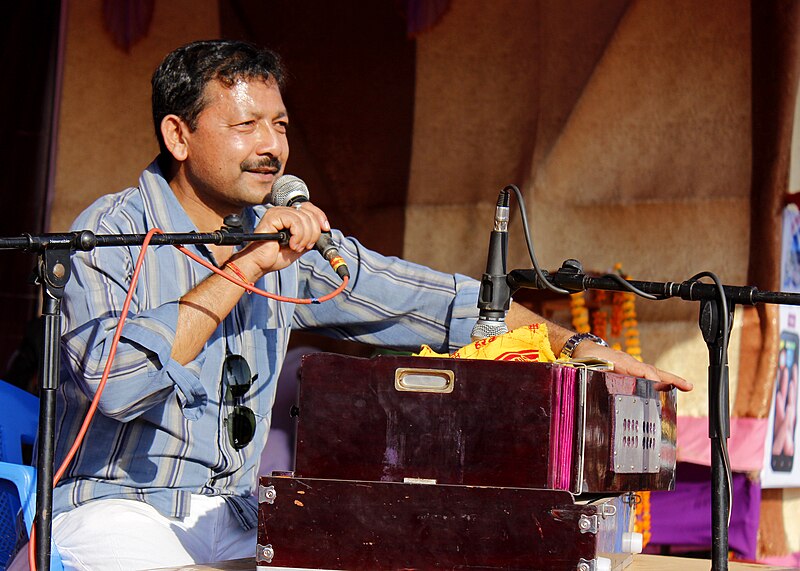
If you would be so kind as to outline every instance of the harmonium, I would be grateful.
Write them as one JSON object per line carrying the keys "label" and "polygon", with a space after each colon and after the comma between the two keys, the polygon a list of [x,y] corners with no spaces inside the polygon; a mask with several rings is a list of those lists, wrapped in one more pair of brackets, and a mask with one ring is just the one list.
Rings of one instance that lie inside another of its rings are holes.
{"label": "harmonium", "polygon": [[676,457],[676,390],[658,391],[651,381],[617,374],[597,363],[534,363],[391,356],[366,359],[318,352],[303,358],[298,399],[295,471],[260,477],[257,569],[286,568],[341,570],[484,569],[600,571],[625,568],[642,546],[642,535],[633,530],[637,491],[674,489]]}

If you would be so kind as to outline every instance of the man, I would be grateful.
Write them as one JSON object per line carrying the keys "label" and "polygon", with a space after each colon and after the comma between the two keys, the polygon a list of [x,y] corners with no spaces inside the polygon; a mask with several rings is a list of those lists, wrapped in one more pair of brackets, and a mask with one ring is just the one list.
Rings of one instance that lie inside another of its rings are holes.
{"label": "man", "polygon": [[[378,345],[414,349],[425,343],[445,352],[467,344],[477,315],[478,283],[464,276],[444,274],[374,253],[334,230],[334,239],[353,276],[345,292],[325,304],[296,306],[244,293],[243,289],[202,267],[168,245],[149,248],[108,382],[86,440],[54,492],[53,536],[66,568],[144,569],[253,556],[256,543],[256,504],[253,499],[260,454],[266,440],[276,381],[293,327]],[[156,226],[166,232],[215,231],[231,213],[240,214],[246,231],[292,233],[287,247],[274,242],[251,243],[245,247],[201,246],[189,248],[231,275],[256,284],[261,289],[294,297],[319,297],[337,287],[339,279],[317,253],[306,254],[330,226],[323,212],[308,201],[298,208],[266,207],[274,181],[283,173],[289,153],[287,137],[288,116],[281,95],[283,72],[275,54],[240,42],[210,41],[189,44],[169,54],[153,76],[153,114],[161,155],[140,176],[139,186],[97,200],[73,225],[99,234],[142,233]],[[59,393],[57,463],[66,455],[98,385],[139,248],[101,248],[74,256],[74,276],[66,288],[63,374]],[[587,340],[575,346],[574,356],[590,354],[616,362],[618,370],[689,389],[687,382]],[[515,304],[506,319],[511,328],[542,319]],[[559,352],[573,333],[550,325],[552,347]]]}

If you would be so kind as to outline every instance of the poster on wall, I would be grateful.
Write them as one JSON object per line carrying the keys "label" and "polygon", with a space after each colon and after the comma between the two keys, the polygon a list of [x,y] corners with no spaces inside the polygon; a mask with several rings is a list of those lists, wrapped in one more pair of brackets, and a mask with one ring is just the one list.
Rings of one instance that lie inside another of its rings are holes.
{"label": "poster on wall", "polygon": [[[764,488],[790,487],[800,487],[800,456],[797,449],[798,427],[798,389],[800,362],[800,307],[781,305],[779,309],[779,346],[778,363],[768,423],[761,483]],[[800,292],[800,210],[793,204],[784,209],[783,222],[781,266],[781,292]]]}

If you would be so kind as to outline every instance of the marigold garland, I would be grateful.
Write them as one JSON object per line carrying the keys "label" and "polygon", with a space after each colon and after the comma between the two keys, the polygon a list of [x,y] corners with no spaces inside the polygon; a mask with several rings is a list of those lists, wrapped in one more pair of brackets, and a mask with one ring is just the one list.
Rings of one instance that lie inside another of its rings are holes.
{"label": "marigold garland", "polygon": [[602,311],[595,311],[591,313],[591,319],[592,325],[591,332],[599,337],[605,339],[607,336],[607,314]]}
{"label": "marigold garland", "polygon": [[586,333],[590,332],[589,319],[589,312],[586,304],[585,297],[583,292],[579,292],[571,295],[571,307],[572,325],[576,332],[581,333]]}
{"label": "marigold garland", "polygon": [[[638,323],[635,307],[635,294],[628,292],[613,292],[596,291],[592,297],[592,312],[588,308],[585,294],[581,292],[571,295],[571,306],[572,326],[578,333],[591,332],[608,341],[612,348],[621,350],[624,342],[624,351],[640,361],[642,360]],[[644,547],[650,542],[651,534],[650,491],[643,491],[637,493],[638,499],[634,512],[634,531],[642,533]],[[621,264],[616,263],[613,270],[625,279],[631,278],[623,274]],[[611,304],[610,316],[602,307]]]}
{"label": "marigold garland", "polygon": [[647,546],[651,538],[651,523],[650,500],[650,491],[642,491],[637,493],[639,500],[636,504],[634,526],[634,531],[642,534],[643,540],[643,547]]}
{"label": "marigold garland", "polygon": [[638,322],[635,309],[635,294],[626,292],[622,304],[622,312],[623,326],[625,341],[625,351],[641,362],[642,361],[638,326]]}
{"label": "marigold garland", "polygon": [[611,315],[611,337],[620,337],[622,333],[623,317],[623,310],[624,292],[614,292],[613,297]]}

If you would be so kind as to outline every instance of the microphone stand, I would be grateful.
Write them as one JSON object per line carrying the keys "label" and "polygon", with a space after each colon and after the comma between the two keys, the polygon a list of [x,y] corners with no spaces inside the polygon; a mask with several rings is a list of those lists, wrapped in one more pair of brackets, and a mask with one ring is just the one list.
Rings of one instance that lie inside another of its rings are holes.
{"label": "microphone stand", "polygon": [[[61,303],[65,287],[71,275],[71,255],[73,251],[89,251],[96,247],[142,245],[146,234],[97,235],[88,230],[78,232],[31,235],[9,238],[0,238],[0,250],[19,250],[38,253],[39,257],[36,272],[36,284],[42,286],[44,331],[43,338],[43,356],[41,365],[39,421],[37,435],[38,448],[37,459],[37,497],[35,530],[36,538],[36,566],[39,571],[49,571],[52,522],[52,503],[54,468],[56,394],[60,361]],[[225,224],[220,230],[210,233],[165,233],[152,235],[150,245],[208,244],[225,245],[239,245],[248,241],[276,241],[287,245],[290,236],[288,232],[247,234],[242,231],[238,215],[225,218]]]}
{"label": "microphone stand", "polygon": [[[728,526],[727,515],[730,509],[730,489],[725,467],[724,445],[730,435],[728,371],[726,349],[730,330],[723,327],[725,322],[720,291],[716,285],[693,281],[681,283],[626,281],[636,288],[659,299],[678,297],[685,300],[700,302],[699,326],[708,348],[709,358],[708,378],[709,382],[709,436],[711,442],[712,497],[712,570],[723,571],[728,569]],[[585,274],[579,261],[571,259],[565,261],[553,275],[543,271],[543,277],[551,284],[571,292],[577,292],[592,289],[615,291],[632,291],[611,277],[592,277]],[[750,305],[761,303],[800,305],[800,294],[781,292],[765,292],[751,286],[722,286],[728,316],[727,323],[732,325],[735,304]],[[521,288],[546,288],[534,269],[512,270],[506,278],[512,293]]]}

